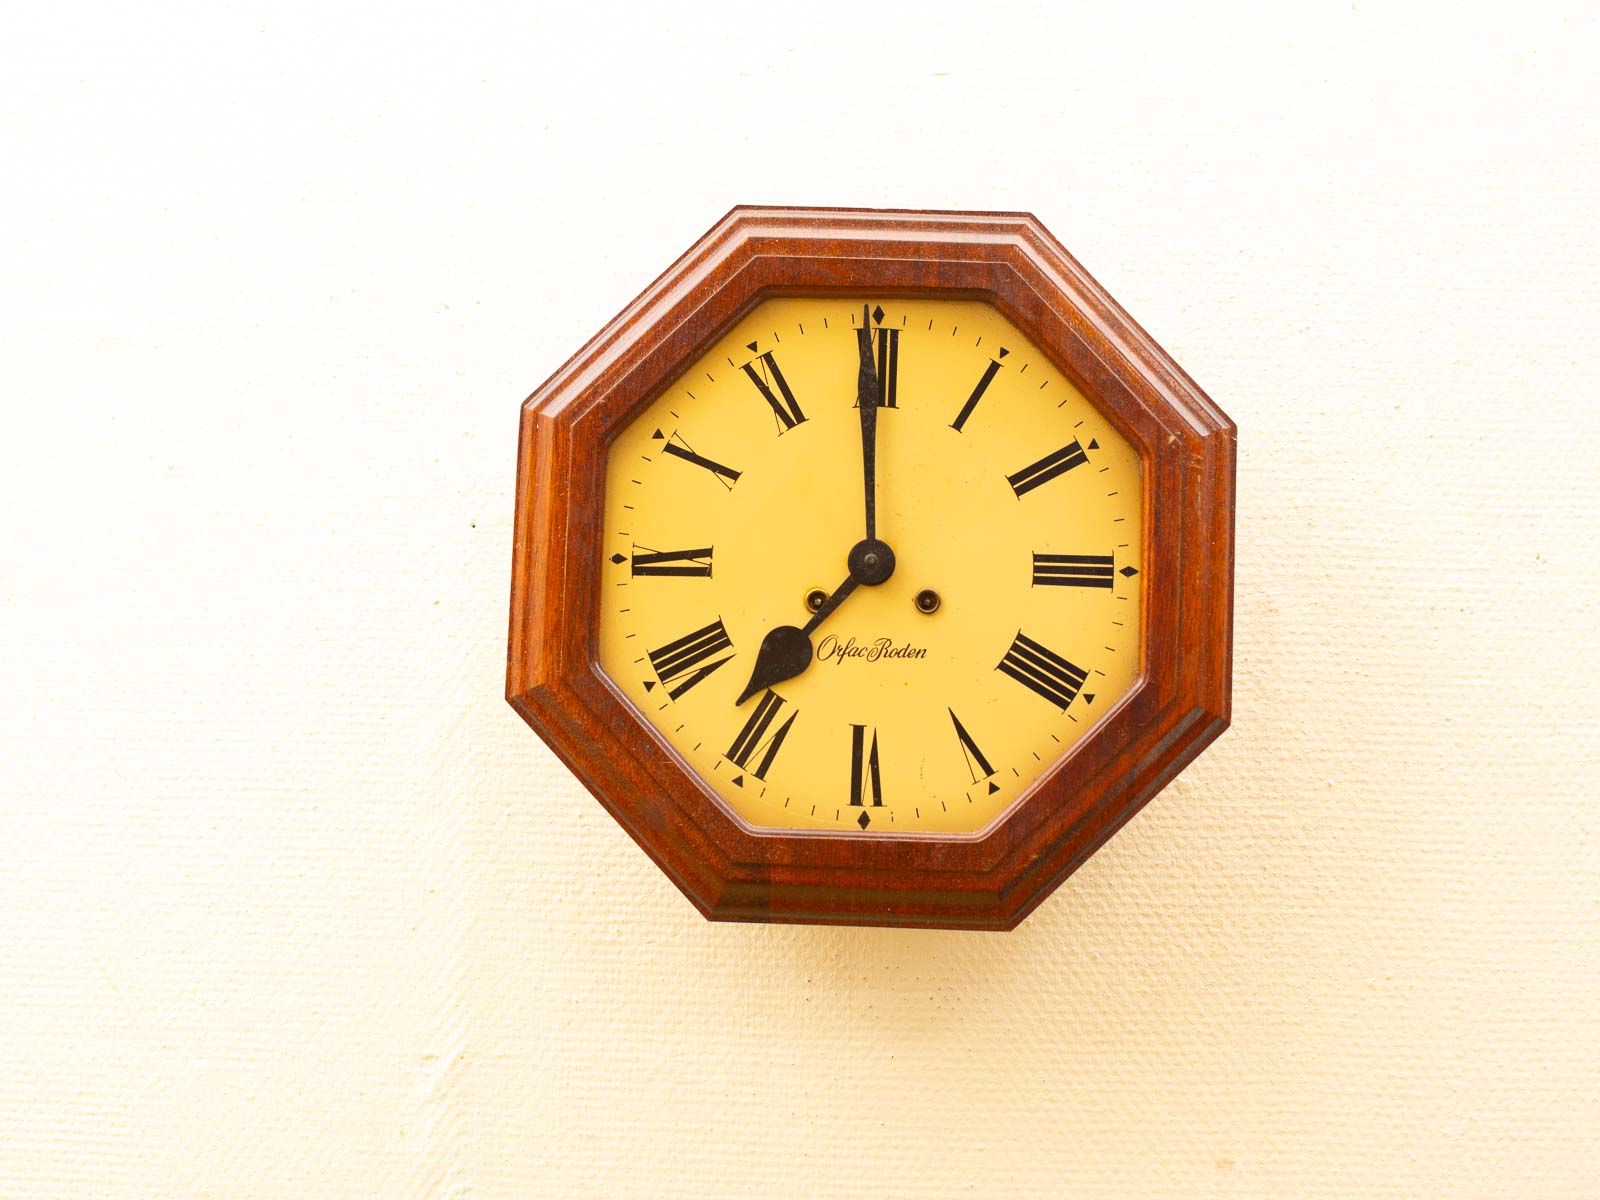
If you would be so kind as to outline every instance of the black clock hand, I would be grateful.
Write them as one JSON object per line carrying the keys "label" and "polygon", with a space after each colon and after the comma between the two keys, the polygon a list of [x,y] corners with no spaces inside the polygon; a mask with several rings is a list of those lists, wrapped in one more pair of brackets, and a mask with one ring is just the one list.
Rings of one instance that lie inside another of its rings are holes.
{"label": "black clock hand", "polygon": [[772,628],[764,637],[749,682],[734,704],[741,705],[756,693],[804,673],[814,656],[810,635],[862,583],[873,587],[886,581],[893,573],[895,562],[892,548],[876,539],[875,473],[877,416],[880,405],[880,384],[874,363],[869,310],[864,303],[861,324],[857,331],[859,363],[858,370],[857,401],[861,431],[866,537],[850,550],[848,577],[815,612],[803,628],[787,625]]}
{"label": "black clock hand", "polygon": [[799,675],[807,669],[814,655],[809,635],[861,585],[875,586],[884,582],[893,574],[895,563],[894,553],[886,543],[867,538],[851,549],[848,561],[850,574],[834,591],[802,628],[786,625],[773,628],[764,636],[749,682],[734,704],[741,705],[752,696],[770,687]]}
{"label": "black clock hand", "polygon": [[860,584],[853,574],[845,580],[813,615],[803,628],[786,625],[773,628],[764,637],[749,682],[734,704],[741,705],[752,696],[774,685],[795,677],[805,671],[814,656],[810,635],[818,625],[840,605]]}
{"label": "black clock hand", "polygon": [[857,398],[861,431],[866,527],[865,537],[870,541],[876,538],[875,472],[876,460],[876,434],[878,411],[881,403],[880,386],[874,362],[868,310],[864,303],[861,327],[857,330],[859,359]]}

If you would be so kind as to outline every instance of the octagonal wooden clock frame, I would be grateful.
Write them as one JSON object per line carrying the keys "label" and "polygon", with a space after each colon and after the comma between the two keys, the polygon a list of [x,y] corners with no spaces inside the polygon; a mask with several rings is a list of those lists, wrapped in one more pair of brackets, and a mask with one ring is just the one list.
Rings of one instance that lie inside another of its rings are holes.
{"label": "octagonal wooden clock frame", "polygon": [[[1031,215],[1020,214],[753,208],[734,209],[532,395],[523,407],[517,485],[507,696],[515,708],[707,918],[731,920],[1007,929],[1017,924],[1227,726],[1230,704],[1235,428],[1230,421]],[[977,835],[950,836],[756,830],[730,813],[656,734],[604,674],[598,662],[598,604],[607,448],[612,438],[730,325],[768,296],[799,292],[878,297],[918,294],[983,299],[1020,327],[1139,451],[1144,478],[1144,672],[1119,704],[988,829]]]}

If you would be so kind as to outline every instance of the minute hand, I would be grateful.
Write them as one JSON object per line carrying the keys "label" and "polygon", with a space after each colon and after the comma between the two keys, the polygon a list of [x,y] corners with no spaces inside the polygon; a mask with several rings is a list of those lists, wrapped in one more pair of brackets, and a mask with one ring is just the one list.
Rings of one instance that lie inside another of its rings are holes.
{"label": "minute hand", "polygon": [[857,331],[859,359],[857,398],[861,432],[863,472],[865,500],[865,537],[870,540],[876,538],[875,474],[876,460],[876,434],[878,411],[881,403],[880,384],[874,362],[868,310],[864,303],[861,326]]}

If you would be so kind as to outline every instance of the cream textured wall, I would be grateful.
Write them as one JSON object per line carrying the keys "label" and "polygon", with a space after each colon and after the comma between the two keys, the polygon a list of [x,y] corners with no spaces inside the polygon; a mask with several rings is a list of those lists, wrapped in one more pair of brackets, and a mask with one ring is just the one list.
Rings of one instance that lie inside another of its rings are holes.
{"label": "cream textured wall", "polygon": [[[1600,652],[1594,631],[1600,531],[1599,27],[1593,5],[1345,2],[1246,6],[638,6],[37,5],[10,14],[4,47],[0,367],[0,1197],[283,1197],[1590,1197],[1600,1194]],[[1013,935],[708,926],[500,700],[518,402],[735,201],[1017,208],[1035,211],[1240,425],[1235,727]]]}

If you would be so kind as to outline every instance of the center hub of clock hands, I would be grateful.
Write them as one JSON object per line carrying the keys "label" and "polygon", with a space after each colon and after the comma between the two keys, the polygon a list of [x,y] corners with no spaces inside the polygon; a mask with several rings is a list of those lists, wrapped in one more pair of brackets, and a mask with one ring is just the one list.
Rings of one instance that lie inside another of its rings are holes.
{"label": "center hub of clock hands", "polygon": [[887,543],[875,538],[868,538],[859,542],[850,550],[847,561],[850,577],[860,584],[868,586],[877,586],[886,582],[894,573],[896,562],[893,550]]}
{"label": "center hub of clock hands", "polygon": [[857,330],[859,368],[856,405],[860,423],[866,536],[852,547],[847,556],[848,576],[816,610],[803,628],[785,625],[772,628],[763,639],[751,677],[735,704],[742,705],[753,695],[804,672],[814,658],[810,635],[859,585],[878,586],[890,580],[897,564],[891,547],[876,536],[875,480],[877,415],[881,402],[881,387],[873,357],[869,311],[863,303],[861,324]]}

